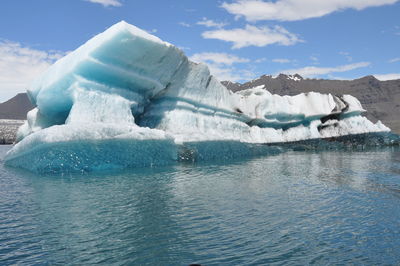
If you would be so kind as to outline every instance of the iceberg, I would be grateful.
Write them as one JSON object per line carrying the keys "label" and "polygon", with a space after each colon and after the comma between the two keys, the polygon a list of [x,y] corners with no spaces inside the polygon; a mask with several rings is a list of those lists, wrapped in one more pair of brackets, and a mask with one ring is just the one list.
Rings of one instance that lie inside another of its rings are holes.
{"label": "iceberg", "polygon": [[28,90],[29,99],[37,107],[27,114],[27,121],[17,132],[17,144],[6,154],[5,164],[39,172],[98,171],[131,167],[161,165],[177,162],[220,157],[225,158],[274,153],[277,148],[259,144],[289,142],[375,132],[390,132],[381,122],[374,124],[362,115],[365,111],[357,99],[349,95],[338,96],[311,92],[294,96],[280,96],[271,94],[264,88],[258,87],[234,93],[226,89],[210,72],[207,66],[189,61],[180,49],[134,26],[122,21],[94,37],[77,49],[59,60],[34,82]]}

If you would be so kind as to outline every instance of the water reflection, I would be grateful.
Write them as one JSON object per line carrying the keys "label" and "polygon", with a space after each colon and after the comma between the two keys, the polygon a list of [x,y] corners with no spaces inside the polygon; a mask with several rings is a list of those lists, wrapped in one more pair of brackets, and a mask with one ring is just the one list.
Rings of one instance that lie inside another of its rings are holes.
{"label": "water reflection", "polygon": [[132,170],[116,174],[55,176],[35,176],[15,169],[1,168],[0,205],[0,258],[8,263],[22,262],[28,264],[40,263],[107,264],[180,264],[199,263],[206,264],[331,263],[397,263],[400,259],[400,255],[394,252],[400,243],[398,239],[400,215],[399,192],[400,178],[400,153],[398,149],[363,152],[289,152],[273,156],[233,162],[229,164],[185,164],[166,167]]}

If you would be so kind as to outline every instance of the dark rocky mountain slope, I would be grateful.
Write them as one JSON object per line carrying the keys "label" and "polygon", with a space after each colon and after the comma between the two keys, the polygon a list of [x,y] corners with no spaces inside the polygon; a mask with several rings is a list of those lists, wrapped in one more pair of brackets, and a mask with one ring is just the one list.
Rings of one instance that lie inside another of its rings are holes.
{"label": "dark rocky mountain slope", "polygon": [[243,84],[226,81],[222,82],[226,87],[234,92],[263,85],[265,89],[274,94],[283,95],[295,95],[304,92],[308,92],[312,91],[324,93],[329,93],[337,95],[344,94],[349,94],[358,98],[362,105],[367,110],[366,117],[374,122],[381,120],[387,126],[391,128],[393,132],[400,134],[400,80],[380,81],[373,76],[367,76],[359,79],[351,80],[335,80],[313,79],[304,79],[299,75],[287,75],[281,74],[275,78],[266,74],[252,81]]}
{"label": "dark rocky mountain slope", "polygon": [[0,119],[6,119],[25,120],[27,112],[34,108],[34,107],[31,103],[26,93],[19,93],[17,95],[5,102],[0,104]]}

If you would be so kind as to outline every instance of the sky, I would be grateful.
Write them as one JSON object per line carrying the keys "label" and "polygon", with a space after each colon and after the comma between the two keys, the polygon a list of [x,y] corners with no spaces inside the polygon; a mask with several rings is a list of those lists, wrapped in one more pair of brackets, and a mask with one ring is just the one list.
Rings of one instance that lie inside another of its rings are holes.
{"label": "sky", "polygon": [[400,0],[221,0],[1,0],[0,7],[0,103],[29,88],[29,84],[53,63],[112,25],[122,20],[141,28],[182,49],[192,61],[205,63],[210,67],[211,73],[219,79],[240,82],[246,82],[265,74],[274,75],[281,73],[292,74],[297,73],[306,78],[351,79],[372,75],[381,80],[400,79]]}

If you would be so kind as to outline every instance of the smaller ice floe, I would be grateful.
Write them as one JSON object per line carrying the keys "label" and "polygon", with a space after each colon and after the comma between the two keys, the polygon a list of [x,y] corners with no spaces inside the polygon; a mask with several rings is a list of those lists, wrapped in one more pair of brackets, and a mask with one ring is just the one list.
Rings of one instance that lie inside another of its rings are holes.
{"label": "smaller ice floe", "polygon": [[284,149],[299,151],[314,151],[337,150],[343,151],[344,150],[360,151],[365,150],[371,150],[384,147],[391,146],[400,146],[400,136],[396,134],[389,132],[379,132],[375,133],[371,133],[348,135],[332,138],[312,139],[293,142],[279,143],[267,144],[268,146],[273,147],[280,147]]}

